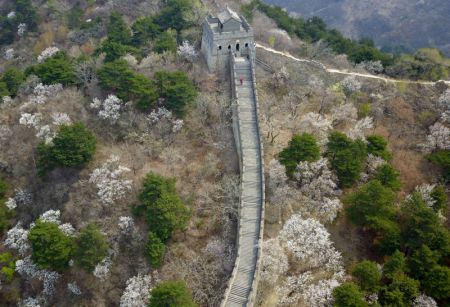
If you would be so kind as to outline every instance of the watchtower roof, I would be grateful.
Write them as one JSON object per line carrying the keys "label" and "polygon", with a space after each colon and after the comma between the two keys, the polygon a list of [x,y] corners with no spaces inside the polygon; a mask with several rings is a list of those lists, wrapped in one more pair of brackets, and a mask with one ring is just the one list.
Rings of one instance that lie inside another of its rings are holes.
{"label": "watchtower roof", "polygon": [[227,6],[226,6],[225,10],[218,14],[218,18],[221,24],[224,24],[231,19],[233,19],[240,23],[242,23],[242,21],[238,14]]}

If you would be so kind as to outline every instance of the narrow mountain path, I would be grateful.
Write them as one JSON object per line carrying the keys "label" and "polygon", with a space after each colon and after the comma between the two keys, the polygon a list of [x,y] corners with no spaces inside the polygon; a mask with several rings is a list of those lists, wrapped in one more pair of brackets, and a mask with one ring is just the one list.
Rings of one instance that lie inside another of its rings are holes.
{"label": "narrow mountain path", "polygon": [[[298,58],[293,56],[287,52],[279,51],[269,47],[264,46],[260,44],[256,43],[256,47],[267,51],[276,54],[286,57],[298,62],[305,62],[314,65],[318,66],[328,72],[328,73],[345,75],[354,76],[365,78],[376,79],[381,80],[386,82],[397,83],[419,84],[424,85],[433,85],[437,82],[427,81],[418,81],[398,79],[389,78],[377,75],[362,73],[353,72],[346,70],[340,70],[326,67],[324,64],[318,61]],[[450,84],[450,81],[442,80],[445,84]]]}

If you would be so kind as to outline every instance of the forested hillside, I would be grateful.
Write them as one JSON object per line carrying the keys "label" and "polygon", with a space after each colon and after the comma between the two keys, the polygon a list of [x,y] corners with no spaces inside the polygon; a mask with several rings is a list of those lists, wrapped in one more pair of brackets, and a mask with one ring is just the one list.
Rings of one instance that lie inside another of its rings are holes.
{"label": "forested hillside", "polygon": [[367,37],[373,39],[377,46],[390,51],[413,52],[417,49],[428,47],[434,47],[443,51],[446,55],[450,57],[450,34],[448,30],[450,23],[448,16],[450,16],[450,2],[443,0],[416,0],[412,1],[406,0],[384,0],[374,1],[366,0],[362,1],[357,0],[268,0],[265,2],[287,8],[291,12],[296,13],[306,18],[317,16],[322,18],[330,27],[337,29],[347,36],[356,39]]}
{"label": "forested hillside", "polygon": [[0,65],[0,301],[2,306],[158,306],[168,299],[187,305],[219,305],[233,263],[236,222],[236,204],[238,188],[237,164],[233,148],[229,117],[228,92],[223,91],[213,75],[206,74],[198,53],[201,20],[206,9],[196,1],[176,0],[160,3],[153,1],[20,1],[2,1],[0,24],[1,61]]}
{"label": "forested hillside", "polygon": [[[0,305],[27,307],[62,306],[181,307],[220,306],[234,267],[241,191],[238,157],[234,143],[232,117],[234,105],[228,74],[210,73],[200,51],[204,16],[222,10],[215,1],[179,0],[109,0],[0,0]],[[264,228],[256,301],[257,306],[357,307],[376,306],[448,306],[450,302],[450,234],[449,230],[450,136],[450,94],[449,81],[449,59],[431,47],[400,55],[379,50],[371,40],[353,40],[327,26],[321,19],[298,18],[260,1],[222,3],[245,15],[254,32],[257,58],[254,85],[257,91],[258,111],[249,115],[253,124],[261,126],[266,196]]]}

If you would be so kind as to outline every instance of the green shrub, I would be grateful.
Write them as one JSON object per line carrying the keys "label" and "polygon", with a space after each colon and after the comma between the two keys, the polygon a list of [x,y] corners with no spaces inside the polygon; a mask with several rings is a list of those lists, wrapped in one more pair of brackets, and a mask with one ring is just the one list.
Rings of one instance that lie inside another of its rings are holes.
{"label": "green shrub", "polygon": [[428,158],[429,161],[437,165],[442,168],[443,174],[444,179],[448,181],[449,179],[450,181],[450,150],[441,150],[443,151],[438,151],[429,155]]}
{"label": "green shrub", "polygon": [[364,103],[360,105],[359,104],[358,113],[358,117],[360,118],[364,118],[370,115],[371,109],[371,104],[369,103]]}
{"label": "green shrub", "polygon": [[[12,67],[12,68],[7,69],[3,74],[1,81],[5,83],[7,87],[10,96],[16,96],[18,90],[20,85],[25,81],[25,74],[20,70],[16,68]],[[0,91],[1,93],[1,88]]]}
{"label": "green shrub", "polygon": [[367,142],[367,152],[374,155],[382,158],[387,161],[389,161],[392,159],[392,155],[387,149],[387,141],[381,136],[375,135],[371,135],[366,137]]}
{"label": "green shrub", "polygon": [[331,167],[335,172],[339,180],[340,187],[351,187],[359,178],[364,166],[367,154],[366,144],[361,140],[353,141],[344,134],[339,132],[334,132],[329,135],[326,156],[330,159]]}
{"label": "green shrub", "polygon": [[68,11],[67,16],[67,24],[70,30],[71,29],[75,29],[80,27],[82,23],[83,13],[84,15],[83,11],[80,6],[78,2]]}
{"label": "green shrub", "polygon": [[334,302],[333,306],[338,307],[367,307],[368,305],[364,300],[363,295],[355,283],[347,282],[333,289],[332,295],[333,293]]}
{"label": "green shrub", "polygon": [[8,185],[6,181],[0,177],[0,199],[3,199],[5,197],[8,190]]}
{"label": "green shrub", "polygon": [[362,290],[368,293],[374,293],[378,291],[380,285],[381,277],[381,273],[376,263],[371,261],[366,260],[359,263],[353,268],[352,272],[352,276],[356,279],[359,286]]}
{"label": "green shrub", "polygon": [[282,150],[279,155],[279,160],[281,164],[285,166],[286,170],[286,174],[290,177],[292,177],[299,162],[305,161],[310,162],[317,161],[320,157],[320,149],[318,145],[314,136],[310,134],[304,133],[301,135],[295,134],[289,142],[287,147]]}
{"label": "green shrub", "polygon": [[436,265],[436,266],[432,267],[422,282],[425,293],[439,300],[448,300],[450,297],[450,271],[449,267]]}
{"label": "green shrub", "polygon": [[392,165],[387,164],[383,164],[377,168],[374,175],[374,179],[378,180],[381,184],[392,189],[393,191],[397,191],[400,190],[401,186],[401,182],[399,178],[400,173],[391,166]]}
{"label": "green shrub", "polygon": [[91,160],[96,148],[96,140],[92,133],[80,122],[78,122],[71,125],[64,125],[59,128],[58,132],[53,140],[52,144],[39,143],[37,151],[38,153],[38,160],[37,164],[38,170],[41,175],[45,175],[47,171],[49,171],[57,167],[79,167],[84,165]]}
{"label": "green shrub", "polygon": [[351,221],[360,226],[364,226],[370,223],[373,217],[380,216],[385,218],[392,219],[395,217],[395,209],[393,205],[395,199],[394,194],[391,189],[384,187],[378,180],[372,180],[354,192],[347,195],[344,199],[347,206],[346,211]]}
{"label": "green shrub", "polygon": [[348,216],[353,223],[371,231],[377,239],[377,246],[382,254],[390,254],[399,248],[400,240],[400,229],[396,222],[396,211],[393,205],[395,198],[393,191],[389,188],[385,187],[377,180],[372,180],[356,191],[348,195],[343,199],[346,206],[346,212]]}
{"label": "green shrub", "polygon": [[407,264],[409,271],[410,275],[416,279],[420,280],[424,280],[431,268],[437,265],[441,257],[439,253],[431,250],[428,246],[424,244],[413,252],[411,256],[407,260]]}
{"label": "green shrub", "polygon": [[197,91],[185,72],[181,71],[168,72],[166,71],[159,71],[155,73],[155,82],[159,96],[164,98],[164,106],[173,112],[177,117],[183,117],[187,110],[188,105],[192,103],[197,94]]}
{"label": "green shrub", "polygon": [[[5,82],[0,81],[0,97],[9,96],[10,94],[8,90],[8,88]],[[1,98],[0,102],[1,104],[3,101]]]}
{"label": "green shrub", "polygon": [[406,260],[404,254],[398,250],[396,250],[385,264],[384,263],[383,270],[383,275],[389,279],[393,279],[395,275],[399,274],[404,272],[406,268]]}
{"label": "green shrub", "polygon": [[416,280],[413,279],[402,273],[400,273],[395,275],[391,283],[388,287],[391,292],[397,290],[402,293],[402,299],[404,306],[411,306],[414,299],[416,297],[419,295],[419,289],[420,283]]}
{"label": "green shrub", "polygon": [[401,290],[397,288],[392,289],[392,290],[387,287],[383,287],[380,293],[378,302],[383,306],[391,306],[406,307],[403,302],[404,302],[404,296]]}
{"label": "green shrub", "polygon": [[438,185],[431,191],[430,195],[434,201],[433,209],[436,211],[442,210],[446,210],[448,202],[448,198],[446,190],[444,186],[442,185]]}
{"label": "green shrub", "polygon": [[7,207],[5,203],[5,198],[8,188],[6,181],[0,178],[0,234],[1,236],[6,229],[7,229],[10,224],[10,219],[14,216],[14,212]]}
{"label": "green shrub", "polygon": [[105,63],[114,61],[120,59],[120,58],[128,53],[133,54],[137,53],[138,51],[137,49],[131,46],[125,45],[122,44],[111,40],[105,40],[100,47],[96,50],[96,54],[105,53]]}
{"label": "green shrub", "polygon": [[60,83],[64,85],[69,85],[74,84],[76,79],[75,75],[74,66],[71,58],[64,52],[60,51],[51,57],[47,58],[41,63],[30,67],[26,69],[26,75],[34,74],[38,76],[42,81],[43,83],[48,85],[51,84]]}
{"label": "green shrub", "polygon": [[143,45],[149,41],[155,39],[161,32],[161,28],[154,21],[152,17],[145,16],[138,19],[135,22],[132,26],[133,37],[132,38],[132,44],[137,47]]}
{"label": "green shrub", "polygon": [[186,226],[190,216],[190,212],[181,200],[176,191],[175,184],[175,179],[171,178],[166,178],[151,172],[144,178],[142,191],[139,195],[140,204],[136,206],[134,212],[138,215],[143,215],[146,219],[150,230],[163,242],[170,238],[172,234],[175,230],[183,230]]}
{"label": "green shrub", "polygon": [[11,253],[9,252],[4,252],[0,254],[0,265],[1,269],[0,270],[1,274],[7,282],[10,282],[13,278],[15,270],[15,260]]}
{"label": "green shrub", "polygon": [[75,258],[75,263],[87,271],[92,272],[97,264],[103,260],[108,254],[108,244],[106,238],[97,228],[94,224],[89,224],[82,229],[81,228],[80,234],[77,240],[76,248],[74,254]]}
{"label": "green shrub", "polygon": [[411,197],[406,200],[401,206],[400,216],[400,220],[399,224],[402,231],[402,238],[403,244],[406,249],[414,250],[421,247],[423,245],[427,245],[431,250],[436,251],[443,257],[450,255],[450,233],[446,227],[440,222],[440,218],[435,211],[427,206],[419,193],[413,193]]}
{"label": "green shrub", "polygon": [[191,292],[186,285],[184,281],[178,280],[180,281],[169,281],[161,282],[152,289],[150,293],[149,307],[193,307],[197,306],[193,301]]}
{"label": "green shrub", "polygon": [[245,4],[241,5],[240,10],[241,11],[243,16],[248,20],[252,20],[253,19],[254,11],[257,5],[257,1],[252,0],[247,4]]}
{"label": "green shrub", "polygon": [[166,51],[174,53],[176,53],[177,49],[176,31],[172,30],[173,29],[169,29],[159,34],[155,41],[153,48],[154,51],[158,53],[162,53]]}
{"label": "green shrub", "polygon": [[[40,19],[35,8],[30,0],[16,0],[14,1],[10,1],[11,5],[9,10],[2,10],[2,14],[0,14],[0,46],[10,44],[14,41],[15,38],[18,38],[17,31],[18,25],[21,23],[25,23],[27,26],[27,31],[36,31],[38,23]],[[7,18],[7,12],[14,11],[17,15],[13,18]]]}
{"label": "green shrub", "polygon": [[156,268],[160,267],[163,261],[165,250],[165,246],[163,242],[158,238],[158,236],[151,232],[149,232],[148,239],[146,247],[146,251],[150,261],[151,266],[155,268]]}
{"label": "green shrub", "polygon": [[114,42],[125,45],[129,44],[131,41],[131,32],[130,30],[124,21],[122,16],[117,12],[113,12],[110,16],[108,25],[107,26],[107,30],[108,40]]}
{"label": "green shrub", "polygon": [[158,96],[156,92],[155,86],[152,81],[148,79],[143,75],[136,73],[128,67],[127,61],[121,60],[117,60],[105,64],[98,72],[99,82],[102,89],[107,90],[114,91],[118,97],[124,100],[134,100],[138,106],[143,109],[146,109],[154,105]]}
{"label": "green shrub", "polygon": [[58,271],[66,269],[69,265],[69,261],[72,257],[74,248],[74,242],[72,238],[66,235],[59,229],[57,224],[49,222],[43,222],[38,220],[35,225],[30,231],[28,237],[32,247],[32,259],[35,264],[44,269],[50,269]]}
{"label": "green shrub", "polygon": [[5,200],[1,199],[0,200],[0,234],[1,236],[6,229],[7,229],[10,224],[10,220],[13,216],[13,212],[10,210],[8,208],[5,204]]}
{"label": "green shrub", "polygon": [[176,30],[178,34],[184,29],[186,29],[194,25],[191,18],[189,18],[189,14],[194,11],[193,2],[192,0],[166,0],[166,5],[155,18],[155,22],[164,30],[171,29],[169,28]]}

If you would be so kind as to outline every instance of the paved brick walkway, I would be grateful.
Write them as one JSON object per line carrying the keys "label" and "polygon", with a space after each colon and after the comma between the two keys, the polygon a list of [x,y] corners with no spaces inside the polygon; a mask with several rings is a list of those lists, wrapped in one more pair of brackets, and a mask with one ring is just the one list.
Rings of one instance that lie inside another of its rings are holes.
{"label": "paved brick walkway", "polygon": [[[260,231],[261,217],[263,205],[263,190],[261,149],[258,132],[258,123],[256,107],[256,100],[254,96],[252,74],[250,63],[246,58],[236,58],[234,68],[236,77],[235,82],[237,101],[237,111],[239,119],[239,123],[238,127],[240,136],[242,162],[240,218],[238,253],[230,286],[230,291],[228,291],[223,302],[223,306],[247,306],[257,268],[258,256],[259,248],[258,243]],[[243,81],[241,86],[241,77]]]}

